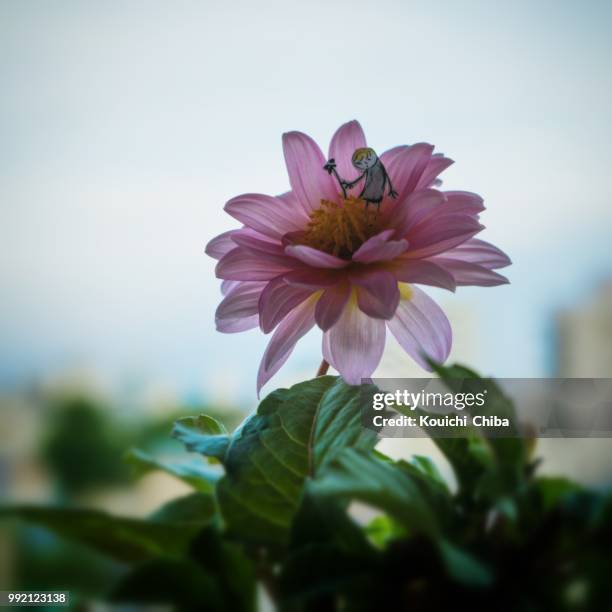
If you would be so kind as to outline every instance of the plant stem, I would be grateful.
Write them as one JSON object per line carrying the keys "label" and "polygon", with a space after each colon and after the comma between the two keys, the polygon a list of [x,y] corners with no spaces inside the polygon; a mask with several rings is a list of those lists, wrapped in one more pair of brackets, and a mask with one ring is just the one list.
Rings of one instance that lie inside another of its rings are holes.
{"label": "plant stem", "polygon": [[263,585],[265,589],[267,594],[272,602],[277,603],[279,598],[278,589],[276,578],[274,574],[270,568],[264,566],[259,568],[257,572],[257,576]]}
{"label": "plant stem", "polygon": [[269,558],[266,550],[260,548],[258,556],[258,560],[256,568],[256,575],[263,585],[270,600],[274,603],[278,603],[279,596],[278,581]]}
{"label": "plant stem", "polygon": [[320,365],[316,375],[317,377],[326,375],[327,374],[329,367],[329,363],[324,359],[323,359]]}

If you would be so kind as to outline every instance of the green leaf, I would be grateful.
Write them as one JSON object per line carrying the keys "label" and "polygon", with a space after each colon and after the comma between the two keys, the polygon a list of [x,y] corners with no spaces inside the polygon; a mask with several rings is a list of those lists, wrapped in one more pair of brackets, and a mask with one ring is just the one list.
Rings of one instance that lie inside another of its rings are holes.
{"label": "green leaf", "polygon": [[147,453],[138,449],[131,449],[125,456],[125,461],[128,463],[137,471],[138,475],[142,475],[155,471],[163,471],[185,482],[199,491],[206,493],[213,492],[217,482],[222,475],[220,471],[212,469],[201,462],[189,461],[191,462],[167,462],[158,460]]}
{"label": "green leaf", "polygon": [[372,552],[372,547],[368,542],[363,530],[347,513],[345,504],[339,503],[339,500],[315,494],[313,487],[313,481],[309,481],[299,509],[294,518],[291,531],[291,549],[295,550],[304,547],[310,547],[315,544],[332,544],[337,548],[351,554],[362,556]]}
{"label": "green leaf", "polygon": [[155,522],[170,523],[194,523],[203,526],[209,523],[216,513],[216,504],[213,495],[202,493],[192,493],[185,496],[169,501],[151,515],[150,519]]}
{"label": "green leaf", "polygon": [[172,435],[183,442],[188,450],[192,452],[197,452],[211,458],[220,460],[225,456],[230,442],[230,438],[224,426],[218,421],[212,417],[207,415],[200,415],[196,417],[185,417],[175,422]]}
{"label": "green leaf", "polygon": [[[367,585],[372,576],[380,557],[379,551],[370,544],[364,532],[348,515],[344,506],[335,499],[312,494],[309,483],[299,510],[296,515],[292,526],[289,550],[280,575],[280,590],[283,602],[282,609],[303,610],[305,602],[310,606],[305,609],[325,609],[322,600],[344,598]],[[348,604],[345,609],[355,609]]]}
{"label": "green leaf", "polygon": [[202,530],[193,540],[183,559],[174,559],[162,558],[149,561],[136,568],[121,580],[112,593],[112,599],[119,602],[148,603],[167,603],[184,610],[252,612],[255,606],[255,578],[253,565],[240,549],[232,543],[223,540],[220,533],[213,526]]}
{"label": "green leaf", "polygon": [[509,437],[486,437],[476,428],[469,429],[461,428],[461,435],[457,437],[436,437],[436,429],[427,430],[434,442],[450,462],[458,481],[461,495],[474,500],[493,500],[500,495],[512,495],[522,486],[527,472],[528,444],[519,428],[513,403],[494,380],[481,378],[473,371],[461,365],[445,366],[431,362],[432,368],[453,393],[486,393],[486,400],[483,406],[475,406],[465,409],[473,415],[490,416],[494,415],[509,419],[512,430]]}
{"label": "green leaf", "polygon": [[516,414],[512,400],[508,397],[493,379],[480,377],[473,371],[463,366],[458,365],[447,367],[437,365],[433,368],[448,388],[456,393],[472,393],[485,392],[486,400],[482,406],[475,405],[467,409],[472,415],[489,416],[497,415],[502,418],[507,418],[510,422],[509,437],[489,437],[488,442],[500,464],[524,467],[526,459],[526,444],[518,425]]}
{"label": "green leaf", "polygon": [[493,580],[493,576],[490,570],[473,556],[457,547],[445,540],[439,541],[439,550],[447,570],[452,578],[459,582],[467,585],[480,587],[489,586]]}
{"label": "green leaf", "polygon": [[407,532],[405,528],[398,524],[397,521],[384,514],[373,518],[365,528],[365,532],[371,542],[377,547],[383,549],[392,541],[406,536]]}
{"label": "green leaf", "polygon": [[183,554],[190,540],[200,530],[200,525],[191,523],[175,523],[153,520],[119,517],[97,510],[29,506],[24,505],[0,509],[0,518],[17,518],[46,528],[61,536],[81,543],[118,560],[130,563],[137,562],[161,555],[178,557]]}
{"label": "green leaf", "polygon": [[374,454],[354,449],[345,449],[320,477],[311,483],[310,490],[319,495],[346,498],[363,502],[385,511],[393,521],[404,527],[408,533],[425,535],[436,547],[449,574],[459,582],[479,586],[490,583],[491,575],[483,565],[469,554],[457,547],[444,536],[442,528],[452,511],[451,498],[441,485],[412,465],[402,462],[393,464],[377,458]]}
{"label": "green leaf", "polygon": [[[223,602],[222,610],[253,610],[255,601],[255,573],[253,563],[244,553],[242,547],[223,538],[223,534],[213,527],[208,527],[200,532],[191,544],[189,554],[190,558],[197,562],[214,580]],[[200,609],[201,603],[197,608]]]}
{"label": "green leaf", "polygon": [[[476,485],[493,464],[493,457],[489,448],[483,438],[477,435],[475,431],[462,428],[463,437],[436,437],[436,429],[424,427],[433,442],[440,450],[449,462],[455,474],[461,493],[471,492]],[[422,411],[416,410],[420,414],[427,414]]]}
{"label": "green leaf", "polygon": [[437,477],[433,479],[429,472],[425,471],[422,466],[426,464],[422,461],[417,461],[415,466],[414,459],[409,463],[403,460],[396,461],[395,466],[409,475],[418,489],[421,497],[428,507],[434,508],[439,523],[442,528],[451,523],[453,519],[453,502],[450,491],[443,480],[439,479],[440,477],[432,463],[428,463],[428,469],[433,470]]}
{"label": "green leaf", "polygon": [[412,466],[426,477],[433,483],[439,486],[442,490],[448,494],[450,494],[447,483],[442,476],[437,467],[429,457],[418,455],[413,455],[410,461],[410,465]]}
{"label": "green leaf", "polygon": [[189,610],[220,611],[224,609],[214,578],[206,573],[199,565],[188,559],[153,559],[137,567],[121,579],[110,594],[110,601],[126,604],[173,604],[180,610]]}
{"label": "green leaf", "polygon": [[273,392],[262,401],[256,413],[248,417],[230,437],[224,437],[222,442],[215,436],[198,431],[192,422],[179,421],[174,435],[184,442],[188,449],[216,457],[223,463],[227,474],[218,483],[217,495],[222,514],[230,530],[246,540],[257,543],[272,543],[283,547],[287,542],[291,521],[299,506],[306,478],[314,476],[345,447],[372,448],[376,442],[375,433],[361,426],[361,410],[369,401],[372,386],[348,386],[339,378],[326,376]]}
{"label": "green leaf", "polygon": [[465,379],[481,379],[480,375],[473,370],[460,364],[455,364],[448,366],[443,365],[428,358],[427,360],[433,371],[442,379],[446,382],[449,389],[459,392],[461,389],[462,381]]}
{"label": "green leaf", "polygon": [[559,502],[563,498],[572,494],[579,493],[584,490],[582,486],[566,478],[560,477],[540,477],[533,483],[541,499],[544,512],[552,510]]}
{"label": "green leaf", "polygon": [[411,532],[416,531],[433,536],[440,531],[437,516],[439,508],[429,507],[422,494],[422,490],[415,476],[397,465],[382,461],[369,453],[355,449],[346,449],[322,475],[312,483],[312,490],[320,495],[335,496],[358,500],[383,510]]}

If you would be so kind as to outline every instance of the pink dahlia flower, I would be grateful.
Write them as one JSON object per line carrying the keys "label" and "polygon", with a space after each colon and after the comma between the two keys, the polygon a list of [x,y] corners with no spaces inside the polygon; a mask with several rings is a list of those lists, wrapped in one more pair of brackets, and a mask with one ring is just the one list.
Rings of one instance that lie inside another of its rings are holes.
{"label": "pink dahlia flower", "polygon": [[[249,193],[232,198],[224,209],[244,226],[216,237],[207,245],[207,253],[218,260],[216,275],[221,278],[224,297],[216,312],[217,330],[228,333],[243,331],[259,326],[265,334],[274,331],[261,362],[257,383],[258,391],[285,363],[298,340],[316,325],[323,331],[322,350],[324,359],[336,369],[348,384],[357,384],[372,375],[382,356],[387,328],[407,353],[425,369],[429,369],[427,358],[444,363],[450,351],[452,339],[450,323],[438,305],[416,285],[429,285],[454,291],[460,285],[493,286],[509,282],[494,270],[511,264],[510,259],[498,248],[474,237],[483,229],[478,216],[484,209],[482,198],[473,192],[438,190],[438,175],[453,162],[425,143],[394,147],[379,156],[395,192],[385,194],[381,203],[368,205],[356,195],[360,186],[345,193],[335,175],[324,170],[326,159],[317,144],[308,135],[294,131],[283,135],[283,148],[292,191],[277,196]],[[352,161],[354,152],[367,146],[360,123],[352,121],[341,126],[331,140],[329,153],[345,186],[360,176]]]}

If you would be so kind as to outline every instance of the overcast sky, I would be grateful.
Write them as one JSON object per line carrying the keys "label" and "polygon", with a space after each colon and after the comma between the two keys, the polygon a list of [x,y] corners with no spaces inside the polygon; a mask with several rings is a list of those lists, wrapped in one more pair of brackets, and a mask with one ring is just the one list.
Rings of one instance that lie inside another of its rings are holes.
{"label": "overcast sky", "polygon": [[[227,337],[214,331],[213,313],[219,298],[212,263],[202,251],[210,237],[235,225],[221,210],[226,199],[243,192],[280,193],[288,188],[280,141],[282,132],[297,129],[313,135],[325,149],[339,123],[359,118],[374,149],[428,140],[457,162],[444,176],[446,187],[479,192],[486,200],[483,237],[503,247],[516,263],[507,272],[513,284],[497,288],[460,289],[455,296],[434,292],[448,309],[457,342],[452,356],[498,376],[536,376],[549,372],[550,316],[557,308],[578,303],[612,270],[610,242],[612,203],[610,140],[612,136],[612,3],[595,1],[419,2],[380,0],[369,2],[60,2],[0,0],[0,242],[0,385],[13,385],[85,365],[116,386],[136,377],[182,393],[254,397],[256,365],[267,340],[257,331]],[[274,383],[289,383],[315,371],[320,357],[316,332],[303,343]],[[407,363],[392,347],[383,367]]]}

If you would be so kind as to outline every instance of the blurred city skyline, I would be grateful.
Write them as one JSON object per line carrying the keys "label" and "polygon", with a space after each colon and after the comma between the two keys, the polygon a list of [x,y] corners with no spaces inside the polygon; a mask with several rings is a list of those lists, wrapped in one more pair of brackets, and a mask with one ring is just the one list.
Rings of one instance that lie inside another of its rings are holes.
{"label": "blurred city skyline", "polygon": [[[501,246],[515,262],[505,271],[512,284],[495,288],[460,288],[455,295],[428,290],[448,312],[456,339],[451,359],[463,361],[489,375],[535,377],[552,373],[556,312],[581,306],[612,273],[612,188],[607,178],[612,130],[608,116],[612,101],[612,6],[605,2],[452,3],[386,2],[234,3],[230,7],[207,2],[145,3],[0,2],[0,63],[4,84],[0,107],[0,235],[4,252],[0,265],[2,300],[0,323],[0,391],[86,369],[112,388],[157,386],[182,397],[199,396],[254,403],[256,369],[268,339],[257,330],[237,335],[220,335],[213,326],[219,292],[213,262],[203,252],[209,238],[236,225],[221,209],[228,198],[243,192],[281,193],[289,188],[280,143],[281,132],[297,129],[313,135],[325,152],[333,131],[343,122],[358,118],[375,150],[426,140],[456,161],[442,176],[445,188],[475,191],[485,198],[483,238]],[[264,391],[314,375],[320,359],[320,334],[311,333]],[[400,368],[415,374],[409,359],[390,346],[377,375]]]}

